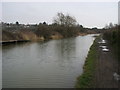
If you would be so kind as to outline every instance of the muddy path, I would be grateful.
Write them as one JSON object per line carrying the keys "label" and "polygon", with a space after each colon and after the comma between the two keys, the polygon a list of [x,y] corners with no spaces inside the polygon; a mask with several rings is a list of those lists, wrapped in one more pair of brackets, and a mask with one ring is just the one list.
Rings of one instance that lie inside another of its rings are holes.
{"label": "muddy path", "polygon": [[[96,62],[96,66],[95,77],[95,82],[94,80],[95,84],[95,88],[120,88],[120,81],[115,80],[114,73],[118,73],[118,68],[119,64],[118,66],[118,61],[113,52],[113,49],[112,48],[107,41],[105,43],[101,43],[102,39],[101,37],[98,41],[99,42],[97,46],[97,51],[98,55],[97,59],[98,58]],[[103,48],[99,46],[106,46],[106,48],[110,51],[104,51],[102,50]]]}

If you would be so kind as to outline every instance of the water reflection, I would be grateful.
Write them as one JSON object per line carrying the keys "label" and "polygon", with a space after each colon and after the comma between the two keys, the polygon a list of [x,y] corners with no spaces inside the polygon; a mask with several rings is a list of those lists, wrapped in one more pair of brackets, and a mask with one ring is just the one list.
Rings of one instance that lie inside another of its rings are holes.
{"label": "water reflection", "polygon": [[90,35],[87,36],[72,38],[57,40],[52,40],[44,43],[38,42],[30,43],[26,43],[19,45],[20,44],[12,45],[11,45],[3,47],[3,63],[2,61],[3,67],[3,87],[6,88],[22,88],[20,87],[27,88],[46,88],[44,87],[50,88],[54,87],[55,88],[70,88],[74,87],[76,81],[76,77],[80,74],[81,74],[83,69],[82,69],[84,62],[86,56],[90,47],[93,42],[94,37],[93,37]]}

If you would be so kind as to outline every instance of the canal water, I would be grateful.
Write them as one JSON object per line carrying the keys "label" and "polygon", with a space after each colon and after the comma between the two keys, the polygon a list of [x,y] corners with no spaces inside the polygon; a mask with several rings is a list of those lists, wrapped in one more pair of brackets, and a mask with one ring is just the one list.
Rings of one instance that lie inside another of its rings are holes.
{"label": "canal water", "polygon": [[90,47],[95,39],[93,34],[89,35],[83,36],[80,36],[71,38],[56,40],[52,40],[45,42],[32,42],[7,45],[2,47],[2,88],[72,88],[74,87],[76,82],[76,78],[83,72],[83,66],[88,53]]}

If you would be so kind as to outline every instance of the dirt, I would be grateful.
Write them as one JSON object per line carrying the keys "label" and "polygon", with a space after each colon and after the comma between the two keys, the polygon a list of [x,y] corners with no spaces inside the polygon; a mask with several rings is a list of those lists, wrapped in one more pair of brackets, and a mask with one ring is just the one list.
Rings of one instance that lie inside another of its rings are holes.
{"label": "dirt", "polygon": [[[113,75],[115,72],[118,73],[118,68],[119,64],[118,66],[118,61],[113,52],[112,48],[109,44],[108,42],[104,43],[106,44],[98,43],[97,48],[98,57],[96,58],[98,58],[96,62],[96,66],[95,77],[95,82],[94,80],[95,84],[95,88],[120,88],[120,81],[115,80]],[[98,46],[102,46],[100,45],[106,45],[109,50],[110,51],[106,52],[102,51],[102,48]],[[100,38],[100,40],[98,42],[102,40]]]}

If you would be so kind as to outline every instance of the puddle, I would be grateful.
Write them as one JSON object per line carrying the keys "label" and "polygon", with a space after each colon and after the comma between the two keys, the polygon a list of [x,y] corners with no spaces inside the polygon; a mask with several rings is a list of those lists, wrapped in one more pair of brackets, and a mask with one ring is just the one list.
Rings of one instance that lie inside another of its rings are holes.
{"label": "puddle", "polygon": [[102,51],[107,52],[109,51],[109,49],[103,48]]}
{"label": "puddle", "polygon": [[102,41],[97,43],[102,44],[106,43],[106,40],[101,39],[103,40]]}
{"label": "puddle", "polygon": [[115,72],[113,75],[113,76],[116,81],[120,81],[120,75],[119,75]]}
{"label": "puddle", "polygon": [[106,46],[99,46],[99,47],[104,49],[108,47]]}

